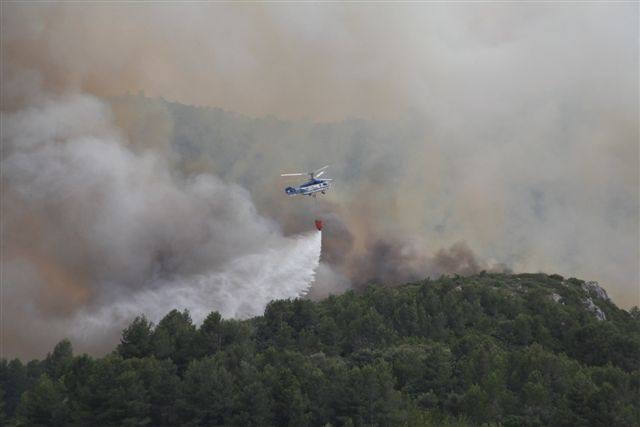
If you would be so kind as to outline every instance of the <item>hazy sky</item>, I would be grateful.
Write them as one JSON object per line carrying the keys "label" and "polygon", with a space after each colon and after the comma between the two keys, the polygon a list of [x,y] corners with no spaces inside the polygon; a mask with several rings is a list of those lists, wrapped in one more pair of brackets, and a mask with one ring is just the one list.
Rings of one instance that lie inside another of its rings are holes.
{"label": "hazy sky", "polygon": [[[143,90],[147,97],[160,97],[183,104],[216,107],[254,117],[274,116],[292,123],[326,123],[337,126],[354,118],[363,119],[367,127],[362,158],[340,162],[338,148],[329,155],[343,184],[333,194],[334,211],[353,239],[352,259],[364,259],[358,269],[375,269],[384,253],[411,269],[432,268],[434,259],[413,255],[415,251],[431,258],[441,248],[460,255],[470,248],[483,266],[504,264],[516,271],[546,271],[600,281],[617,303],[625,307],[639,304],[639,65],[638,4],[633,2],[612,4],[457,3],[453,4],[156,4],[2,4],[2,86],[4,165],[2,180],[14,223],[3,217],[4,263],[12,263],[15,283],[5,274],[3,284],[18,289],[37,254],[39,269],[44,289],[83,277],[71,306],[82,306],[97,277],[122,285],[146,276],[149,259],[112,273],[94,265],[79,265],[67,255],[81,250],[69,225],[60,220],[81,205],[80,224],[96,197],[81,187],[102,172],[91,167],[72,169],[93,156],[102,160],[105,175],[154,180],[152,187],[192,201],[192,186],[173,183],[166,142],[159,137],[172,123],[158,123],[154,132],[143,135],[146,154],[128,149],[144,142],[128,139],[125,120],[98,99]],[[90,242],[97,236],[90,226],[82,243],[102,250],[113,265],[124,265],[113,259],[129,252],[159,256],[152,249],[167,242],[194,251],[193,236],[139,231],[142,240],[116,240],[117,255]],[[79,172],[58,183],[69,198],[34,198],[34,194],[56,194],[48,175],[34,176],[55,164]],[[287,157],[282,144],[264,145],[268,160],[259,166],[264,173],[295,165],[277,160]],[[135,200],[136,191],[108,186],[104,194]],[[31,290],[20,288],[11,304],[32,304]],[[97,228],[101,233],[116,234],[114,224],[128,223],[126,215]],[[206,222],[216,220],[215,212],[182,212]],[[343,273],[324,264],[320,270],[339,281]],[[157,224],[171,224],[175,217],[153,216]],[[308,143],[301,139],[298,151],[305,152]],[[76,139],[94,141],[70,147]],[[104,149],[118,161],[105,161]],[[244,234],[235,243],[242,253]],[[109,169],[119,164],[130,165],[116,171]],[[361,175],[348,174],[357,165]],[[201,203],[196,197],[186,210]],[[172,263],[182,259],[167,255]]]}

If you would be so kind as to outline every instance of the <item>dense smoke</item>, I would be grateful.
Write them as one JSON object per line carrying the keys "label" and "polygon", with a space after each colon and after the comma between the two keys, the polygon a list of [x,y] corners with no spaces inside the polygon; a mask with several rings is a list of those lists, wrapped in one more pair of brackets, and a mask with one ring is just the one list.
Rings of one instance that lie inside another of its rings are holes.
{"label": "dense smoke", "polygon": [[213,309],[228,317],[248,317],[260,314],[270,299],[295,297],[306,293],[313,279],[320,257],[320,233],[290,238],[283,237],[279,225],[257,214],[248,191],[236,185],[223,182],[211,174],[198,174],[184,178],[176,177],[161,152],[149,150],[137,155],[113,126],[109,106],[91,96],[75,96],[44,98],[23,109],[4,115],[2,176],[4,188],[3,231],[3,297],[4,343],[11,353],[26,354],[47,349],[64,336],[76,337],[79,349],[96,351],[110,347],[122,327],[138,314],[145,314],[155,322],[173,308],[189,308],[195,321],[200,321]]}
{"label": "dense smoke", "polygon": [[[443,274],[468,274],[483,270],[545,271],[600,281],[615,301],[625,307],[639,304],[638,4],[496,5],[137,5],[2,5],[3,191],[4,306],[8,313],[4,335],[18,337],[11,317],[17,310],[24,325],[30,313],[41,313],[42,322],[94,307],[108,307],[122,295],[139,295],[171,278],[199,277],[233,270],[230,261],[262,252],[259,247],[289,248],[298,240],[286,238],[308,231],[317,215],[325,220],[322,259],[310,294],[315,298],[371,282],[390,284]],[[310,170],[329,163],[335,186],[324,200],[287,199],[279,173]],[[19,346],[6,339],[6,352],[26,354],[40,335],[25,331],[28,340]],[[211,239],[200,231],[212,224]]]}
{"label": "dense smoke", "polygon": [[199,323],[214,309],[227,318],[246,318],[262,314],[267,304],[274,299],[282,299],[305,295],[314,279],[320,258],[321,232],[312,232],[275,246],[263,248],[261,253],[242,255],[230,262],[223,269],[202,274],[160,280],[155,283],[149,283],[147,289],[119,294],[117,299],[105,303],[101,301],[94,311],[90,308],[81,308],[64,326],[64,332],[75,338],[90,350],[99,351],[107,346],[119,326],[127,323],[142,313],[155,322],[176,307],[188,308],[195,323]]}

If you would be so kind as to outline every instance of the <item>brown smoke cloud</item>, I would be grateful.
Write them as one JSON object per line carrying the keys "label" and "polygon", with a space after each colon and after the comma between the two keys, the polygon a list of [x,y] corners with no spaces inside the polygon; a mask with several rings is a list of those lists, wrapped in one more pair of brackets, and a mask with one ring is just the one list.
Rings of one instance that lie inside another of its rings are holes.
{"label": "brown smoke cloud", "polygon": [[[41,355],[64,336],[72,338],[80,351],[102,352],[113,347],[124,324],[141,313],[156,322],[172,308],[189,309],[195,321],[200,321],[211,311],[216,310],[227,317],[258,316],[271,299],[303,296],[313,281],[320,259],[321,240],[317,231],[286,238],[277,224],[258,213],[248,191],[205,172],[182,177],[172,166],[168,147],[148,147],[144,137],[131,144],[114,124],[110,105],[90,95],[54,96],[43,92],[26,107],[3,115],[3,148],[2,171],[3,199],[2,220],[2,355]],[[156,120],[153,108],[145,117]]]}
{"label": "brown smoke cloud", "polygon": [[[2,4],[2,114],[37,112],[46,97],[85,93],[108,100],[107,112],[91,115],[81,108],[63,109],[29,129],[36,133],[65,123],[67,134],[115,138],[136,158],[162,158],[159,175],[183,182],[205,172],[247,189],[259,214],[272,218],[287,235],[308,229],[316,215],[326,220],[322,260],[312,295],[319,297],[370,281],[396,283],[429,275],[466,274],[505,265],[516,271],[544,271],[599,280],[616,302],[626,307],[639,303],[638,86],[638,5],[567,5],[259,5]],[[143,239],[93,252],[95,246],[75,230],[99,213],[91,192],[29,207],[13,181],[3,174],[4,215],[3,247],[18,263],[4,281],[23,284],[13,301],[36,301],[33,306],[51,316],[91,301],[96,291],[96,269],[126,289],[140,287],[149,271],[198,268],[210,261],[198,257],[194,267],[178,253],[192,248],[198,233],[191,228],[178,235],[163,230],[159,236],[149,230],[167,228],[180,216],[201,216],[174,206],[169,220],[152,215]],[[321,201],[287,199],[279,172],[313,169],[329,162],[335,188]],[[28,137],[9,137],[3,128],[4,150],[25,149]],[[148,253],[149,247],[162,247],[152,263],[139,262],[136,253]],[[147,96],[121,96],[142,89]],[[91,267],[79,261],[91,254]],[[15,208],[20,218],[7,218]]]}

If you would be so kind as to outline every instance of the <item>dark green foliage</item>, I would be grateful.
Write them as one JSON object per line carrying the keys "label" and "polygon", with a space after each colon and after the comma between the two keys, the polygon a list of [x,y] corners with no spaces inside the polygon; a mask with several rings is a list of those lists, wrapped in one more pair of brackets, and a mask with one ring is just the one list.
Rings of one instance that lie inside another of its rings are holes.
{"label": "dark green foliage", "polygon": [[0,385],[3,391],[3,410],[6,417],[10,417],[14,415],[20,400],[21,395],[28,387],[28,382],[26,369],[22,363],[17,359],[8,362],[4,359],[0,361]]}
{"label": "dark green foliage", "polygon": [[152,354],[153,350],[153,345],[152,341],[153,333],[153,324],[147,320],[143,315],[135,318],[133,322],[125,329],[123,331],[121,341],[117,348],[117,352],[124,358],[130,358],[135,357],[139,358],[146,357]]}
{"label": "dark green foliage", "polygon": [[152,355],[159,359],[170,359],[177,365],[179,372],[183,372],[189,362],[193,357],[198,355],[196,346],[198,338],[196,329],[187,310],[181,312],[173,310],[160,321],[153,334],[151,342],[152,351]]}
{"label": "dark green foliage", "polygon": [[394,389],[395,380],[388,365],[383,361],[377,361],[373,363],[353,368],[348,373],[346,392],[344,396],[347,409],[345,413],[353,420],[355,425],[398,425],[404,419],[404,407],[401,393]]}
{"label": "dark green foliage", "polygon": [[4,425],[8,424],[8,418],[6,413],[5,412],[5,394],[1,386],[0,387],[0,425]]}
{"label": "dark green foliage", "polygon": [[73,359],[73,353],[71,344],[69,340],[65,339],[57,344],[54,349],[53,352],[48,354],[44,361],[44,368],[49,377],[55,380],[61,378],[68,369]]}
{"label": "dark green foliage", "polygon": [[233,375],[226,369],[220,359],[215,357],[207,357],[202,359],[191,362],[183,377],[178,405],[180,412],[180,418],[188,425],[225,425],[233,416],[233,400],[236,393]]}
{"label": "dark green foliage", "polygon": [[[116,351],[105,357],[73,356],[69,341],[61,341],[43,362],[0,361],[0,424],[18,425],[283,426],[465,426],[469,425],[540,426],[640,426],[640,370],[640,310],[623,311],[578,280],[540,274],[505,275],[484,273],[470,277],[445,277],[395,288],[369,287],[361,293],[349,292],[317,303],[306,300],[274,301],[267,306],[264,316],[244,321],[222,319],[219,313],[211,313],[198,329],[187,312],[172,311],[155,326],[143,317],[136,318],[124,331]],[[586,302],[588,297],[607,317],[600,321]]]}
{"label": "dark green foliage", "polygon": [[213,312],[206,318],[198,331],[196,347],[196,353],[206,356],[222,352],[225,358],[238,362],[244,358],[249,356],[253,351],[253,343],[251,335],[251,328],[248,323],[235,320],[223,320],[218,312]]}
{"label": "dark green foliage", "polygon": [[69,409],[65,401],[65,395],[64,390],[59,382],[51,379],[47,374],[43,374],[37,382],[27,391],[23,393],[17,413],[17,419],[27,425],[34,426],[61,426],[66,425],[69,421]]}

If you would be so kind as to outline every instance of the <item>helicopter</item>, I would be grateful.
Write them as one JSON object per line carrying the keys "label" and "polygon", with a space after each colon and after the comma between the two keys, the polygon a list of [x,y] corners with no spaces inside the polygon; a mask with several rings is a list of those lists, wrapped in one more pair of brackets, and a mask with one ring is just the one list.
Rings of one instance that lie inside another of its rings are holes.
{"label": "helicopter", "polygon": [[329,190],[331,178],[320,178],[325,172],[329,165],[327,165],[313,172],[299,173],[291,173],[281,174],[282,177],[295,176],[303,176],[308,175],[310,179],[295,188],[290,186],[285,188],[285,193],[290,196],[299,195],[304,195],[316,197],[318,192],[322,194],[326,194],[326,190]]}

